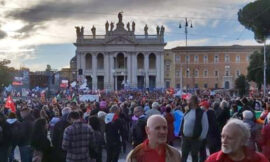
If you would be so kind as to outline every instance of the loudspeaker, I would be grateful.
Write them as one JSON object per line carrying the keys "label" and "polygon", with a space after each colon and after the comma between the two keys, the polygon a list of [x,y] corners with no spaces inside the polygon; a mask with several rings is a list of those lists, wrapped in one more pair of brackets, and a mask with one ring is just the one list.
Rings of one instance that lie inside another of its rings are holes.
{"label": "loudspeaker", "polygon": [[83,73],[83,69],[79,69],[78,72],[79,75],[82,75]]}

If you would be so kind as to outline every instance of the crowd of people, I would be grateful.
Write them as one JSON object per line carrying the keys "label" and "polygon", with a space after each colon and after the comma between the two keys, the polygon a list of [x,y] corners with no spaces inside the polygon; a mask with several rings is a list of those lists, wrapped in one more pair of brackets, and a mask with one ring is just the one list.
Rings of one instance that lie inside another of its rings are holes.
{"label": "crowd of people", "polygon": [[[190,153],[193,162],[234,161],[252,162],[257,161],[265,162],[270,160],[270,100],[251,97],[235,98],[219,95],[194,95],[182,97],[176,97],[171,94],[158,91],[153,92],[123,91],[99,94],[99,101],[83,102],[76,100],[64,100],[64,94],[60,92],[58,99],[46,100],[38,98],[17,101],[15,112],[3,105],[0,109],[0,162],[15,162],[14,153],[15,148],[19,149],[21,162],[85,162],[93,161],[100,162],[104,161],[111,162],[117,162],[121,152],[126,153],[130,144],[133,148],[126,158],[127,162],[140,162],[161,161],[172,162],[179,161],[186,162]],[[181,147],[174,146],[176,141],[181,141]],[[256,115],[258,111],[262,111],[258,119]],[[106,160],[102,154],[106,151]]]}

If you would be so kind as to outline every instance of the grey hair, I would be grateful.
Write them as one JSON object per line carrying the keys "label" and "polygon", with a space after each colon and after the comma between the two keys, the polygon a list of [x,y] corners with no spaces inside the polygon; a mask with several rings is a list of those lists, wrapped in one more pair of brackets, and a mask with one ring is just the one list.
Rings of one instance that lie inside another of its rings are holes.
{"label": "grey hair", "polygon": [[248,141],[249,141],[251,135],[250,130],[250,129],[249,125],[245,123],[241,120],[234,118],[233,118],[229,120],[224,127],[230,125],[236,126],[238,131],[241,133],[242,137],[243,144],[246,146],[248,145]]}
{"label": "grey hair", "polygon": [[63,108],[61,112],[62,114],[62,116],[68,114],[72,111],[70,107],[67,107]]}

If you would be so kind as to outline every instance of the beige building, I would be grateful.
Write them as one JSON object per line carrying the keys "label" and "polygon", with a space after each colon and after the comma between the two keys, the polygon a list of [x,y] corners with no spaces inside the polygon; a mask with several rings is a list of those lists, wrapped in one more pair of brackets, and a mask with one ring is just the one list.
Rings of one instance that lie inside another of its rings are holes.
{"label": "beige building", "polygon": [[199,89],[208,88],[222,88],[229,89],[234,88],[234,83],[236,78],[241,74],[247,75],[247,68],[249,64],[249,57],[254,51],[258,51],[262,48],[259,46],[240,46],[236,45],[234,46],[203,46],[179,47],[168,50],[165,51],[164,63],[165,83],[165,87],[184,88],[201,88]]}

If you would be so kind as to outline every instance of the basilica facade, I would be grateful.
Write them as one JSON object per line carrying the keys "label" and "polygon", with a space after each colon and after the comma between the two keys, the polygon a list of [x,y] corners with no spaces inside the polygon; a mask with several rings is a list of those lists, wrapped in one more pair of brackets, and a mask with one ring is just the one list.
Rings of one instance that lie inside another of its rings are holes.
{"label": "basilica facade", "polygon": [[119,90],[125,87],[134,88],[164,88],[164,47],[166,44],[164,41],[164,36],[165,28],[157,26],[155,35],[148,34],[148,26],[145,25],[143,35],[135,35],[136,24],[128,22],[125,25],[123,21],[123,13],[118,13],[118,22],[115,27],[114,23],[105,22],[105,35],[96,35],[96,29],[93,25],[91,29],[92,35],[84,35],[84,27],[76,27],[77,40],[74,44],[76,47],[76,51],[77,81],[86,81],[89,88],[94,90],[96,89]]}

